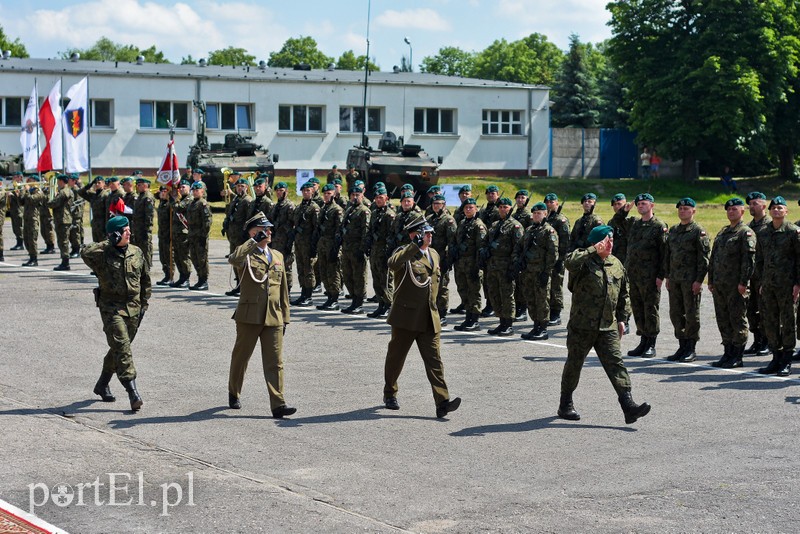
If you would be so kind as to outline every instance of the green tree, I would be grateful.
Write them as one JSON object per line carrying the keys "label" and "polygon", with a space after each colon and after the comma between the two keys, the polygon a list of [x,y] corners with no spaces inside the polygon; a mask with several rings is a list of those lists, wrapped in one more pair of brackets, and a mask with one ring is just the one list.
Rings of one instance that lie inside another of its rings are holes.
{"label": "green tree", "polygon": [[196,60],[193,58],[191,54],[187,55],[189,56],[183,57],[181,59],[180,65],[196,64]]}
{"label": "green tree", "polygon": [[246,49],[229,46],[229,47],[209,52],[207,61],[209,65],[232,66],[256,66],[255,55],[250,55]]}
{"label": "green tree", "polygon": [[86,60],[109,61],[134,62],[140,54],[144,57],[146,62],[155,63],[169,63],[162,52],[157,50],[155,45],[143,50],[133,45],[123,45],[116,43],[105,37],[101,37],[95,44],[90,47],[85,49],[71,48],[61,54],[62,59],[67,59],[74,53],[79,53],[81,58]]}
{"label": "green tree", "polygon": [[308,64],[312,68],[321,69],[326,68],[329,64],[334,62],[333,58],[326,55],[318,50],[316,41],[311,37],[306,37],[302,36],[298,38],[289,38],[278,52],[271,52],[269,58],[268,65],[272,67],[282,67],[291,68],[300,63]]}
{"label": "green tree", "polygon": [[[364,70],[366,59],[365,55],[356,56],[352,50],[348,50],[343,53],[336,62],[336,70]],[[370,60],[369,65],[370,71],[379,71],[379,66]]]}
{"label": "green tree", "polygon": [[0,51],[10,51],[12,56],[12,57],[23,58],[28,58],[29,55],[24,44],[17,38],[12,41],[4,32],[2,25],[0,25]]}
{"label": "green tree", "polygon": [[497,40],[488,47],[476,55],[474,66],[473,75],[478,78],[507,81],[520,83],[552,85],[555,75],[564,55],[551,43],[547,42],[546,38],[538,34],[534,34],[522,40],[509,43],[504,39]]}
{"label": "green tree", "polygon": [[555,99],[551,116],[552,124],[557,127],[575,127],[592,128],[597,126],[599,113],[598,108],[599,101],[596,92],[596,86],[594,78],[589,69],[587,58],[587,48],[581,44],[577,35],[571,34],[569,52],[557,76],[555,86]]}
{"label": "green tree", "polygon": [[427,56],[423,58],[420,67],[421,72],[451,76],[472,77],[474,68],[476,54],[472,52],[468,52],[456,47],[447,46],[439,49],[438,53],[433,56]]}

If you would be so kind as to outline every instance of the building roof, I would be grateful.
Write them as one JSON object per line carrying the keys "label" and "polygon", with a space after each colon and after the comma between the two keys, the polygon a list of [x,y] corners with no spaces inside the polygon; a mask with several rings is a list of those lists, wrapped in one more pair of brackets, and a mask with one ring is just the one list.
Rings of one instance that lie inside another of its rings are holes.
{"label": "building roof", "polygon": [[[325,69],[297,70],[288,68],[258,67],[204,66],[196,64],[182,65],[178,64],[132,63],[128,62],[22,58],[0,59],[0,73],[7,72],[43,74],[58,74],[118,76],[128,77],[132,76],[161,78],[245,80],[252,81],[270,81],[279,80],[293,82],[329,82],[353,84],[362,84],[364,80],[364,71],[330,70]],[[369,84],[386,84],[486,88],[550,89],[546,86],[515,83],[510,82],[411,72],[376,71],[370,73]]]}

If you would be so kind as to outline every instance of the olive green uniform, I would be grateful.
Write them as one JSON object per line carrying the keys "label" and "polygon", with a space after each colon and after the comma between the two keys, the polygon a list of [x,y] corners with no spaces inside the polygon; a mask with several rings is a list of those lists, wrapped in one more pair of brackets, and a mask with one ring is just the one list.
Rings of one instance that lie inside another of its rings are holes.
{"label": "olive green uniform", "polygon": [[[448,248],[453,241],[457,230],[457,225],[453,216],[449,214],[446,209],[442,209],[439,214],[433,213],[427,218],[429,225],[434,228],[434,232],[430,246],[439,254],[440,258],[449,258],[449,252]],[[449,301],[450,265],[445,265],[446,261],[442,261],[440,268],[442,272],[442,278],[436,298],[437,308],[440,314],[446,314],[449,306]]]}
{"label": "olive green uniform", "polygon": [[[754,333],[758,332],[760,336],[765,336],[764,330],[760,316],[761,286],[761,282],[754,271],[750,280],[749,295],[747,306],[747,316],[750,332]],[[748,225],[756,238],[761,230],[772,224],[772,220],[769,215],[765,215],[760,221],[752,220]]]}
{"label": "olive green uniform", "polygon": [[458,226],[452,248],[453,261],[457,290],[467,313],[479,315],[481,310],[481,299],[482,273],[478,266],[479,259],[478,255],[487,233],[486,226],[477,215],[471,219],[464,218]]}
{"label": "olive green uniform", "polygon": [[89,203],[91,212],[91,219],[90,223],[92,232],[92,238],[93,242],[102,242],[105,238],[105,225],[107,218],[106,198],[108,195],[108,191],[104,189],[100,191],[93,190],[93,182],[90,182],[80,189],[79,195]]}
{"label": "olive green uniform", "polygon": [[104,198],[104,208],[102,212],[102,218],[103,238],[100,240],[105,239],[105,226],[111,216],[111,206],[117,204],[117,201],[123,198],[123,191],[120,189],[113,191],[107,189],[107,194]]}
{"label": "olive green uniform", "polygon": [[187,242],[191,261],[197,273],[199,281],[207,281],[209,274],[209,262],[208,258],[209,246],[209,236],[212,224],[212,213],[207,201],[202,197],[198,199],[194,198],[188,205],[186,212],[186,216],[188,224],[188,238]]}
{"label": "olive green uniform", "polygon": [[392,307],[392,288],[387,263],[392,251],[388,251],[388,243],[392,230],[395,213],[387,204],[381,208],[375,207],[371,213],[367,243],[365,250],[369,251],[369,261],[374,293],[386,308]]}
{"label": "olive green uniform", "polygon": [[315,268],[317,253],[313,239],[320,215],[320,208],[313,199],[301,201],[294,211],[294,247],[297,264],[298,276],[298,281],[301,288],[309,290],[316,287]]}
{"label": "olive green uniform", "polygon": [[551,281],[549,306],[551,311],[551,315],[560,315],[563,305],[563,292],[565,268],[564,262],[570,246],[570,223],[567,217],[555,211],[550,211],[546,217],[546,221],[556,232],[558,236],[558,258],[553,268]]}
{"label": "olive green uniform", "polygon": [[638,336],[656,338],[660,331],[660,322],[659,313],[661,290],[656,284],[656,279],[665,279],[665,265],[667,225],[654,216],[646,222],[638,219],[632,224],[628,244],[628,251],[626,263],[630,289],[630,299]]}
{"label": "olive green uniform", "polygon": [[319,214],[319,220],[315,236],[317,253],[317,260],[322,283],[324,287],[326,296],[337,298],[341,292],[342,282],[342,260],[340,251],[342,242],[341,231],[344,211],[339,205],[332,201],[323,205]]}
{"label": "olive green uniform", "polygon": [[[123,200],[126,206],[133,211],[135,209],[137,194],[134,190],[130,192],[123,192]],[[128,219],[131,232],[131,243],[136,243],[136,229],[133,224],[134,214],[129,214],[121,213],[120,216],[124,216]]]}
{"label": "olive green uniform", "polygon": [[47,204],[49,201],[49,195],[45,193],[46,202],[39,207],[40,229],[41,235],[45,243],[46,249],[54,249],[55,247],[56,239],[52,214]]}
{"label": "olive green uniform", "polygon": [[360,175],[357,170],[353,170],[353,172],[348,172],[345,177],[346,183],[346,187],[348,191],[353,186],[355,181],[360,179]]}
{"label": "olive green uniform", "polygon": [[484,248],[489,250],[490,256],[487,263],[484,276],[486,280],[487,296],[498,317],[502,319],[511,319],[515,316],[514,289],[516,274],[512,266],[512,257],[516,243],[523,237],[523,230],[521,224],[510,215],[504,219],[500,218],[494,222],[487,232],[484,242]]}
{"label": "olive green uniform", "polygon": [[151,292],[150,276],[141,250],[134,245],[128,245],[124,250],[114,246],[108,240],[88,245],[81,252],[82,259],[97,276],[99,287],[96,291],[96,303],[100,311],[104,330],[109,348],[103,362],[103,373],[116,373],[120,380],[134,380],[137,375],[133,360],[131,345],[139,328],[140,313],[147,310]]}
{"label": "olive green uniform", "polygon": [[604,224],[604,221],[597,215],[590,211],[589,213],[585,213],[574,223],[570,236],[570,252],[579,248],[586,248],[589,246],[588,239],[589,234],[593,228]]}
{"label": "olive green uniform", "polygon": [[743,346],[747,341],[748,335],[747,314],[748,298],[753,295],[741,295],[738,289],[739,284],[747,287],[755,267],[756,238],[752,229],[741,221],[733,228],[728,225],[722,228],[715,238],[711,252],[708,275],[708,285],[713,288],[713,299],[717,324],[724,345],[730,343],[737,346]]}
{"label": "olive green uniform", "polygon": [[415,204],[410,210],[406,211],[399,209],[397,212],[392,224],[392,231],[388,243],[388,254],[391,255],[395,249],[406,244],[411,243],[407,232],[403,231],[412,216],[423,213],[421,209]]}
{"label": "olive green uniform", "polygon": [[699,340],[700,326],[700,311],[701,293],[693,294],[692,285],[696,282],[702,284],[709,269],[710,243],[705,230],[694,221],[687,224],[678,224],[671,227],[667,236],[667,254],[665,262],[665,275],[669,282],[668,294],[669,292],[670,317],[677,339]]}
{"label": "olive green uniform", "polygon": [[590,349],[594,349],[608,377],[618,394],[631,387],[630,377],[621,356],[618,323],[627,323],[630,313],[630,304],[626,272],[619,260],[612,255],[602,260],[593,246],[570,252],[564,263],[570,274],[569,288],[572,293],[572,303],[568,327],[567,345],[568,353],[562,376],[561,393],[571,394],[577,387],[585,359]]}
{"label": "olive green uniform", "polygon": [[69,208],[73,198],[72,190],[67,185],[58,190],[53,200],[48,202],[47,207],[53,210],[53,220],[55,227],[58,245],[62,262],[68,260],[70,254],[69,231],[73,221],[71,212]]}
{"label": "olive green uniform", "polygon": [[71,247],[72,253],[77,253],[84,244],[84,229],[83,225],[84,215],[84,211],[86,202],[80,195],[82,188],[76,185],[71,188],[73,195],[69,208],[72,215],[72,223],[69,232],[69,240]]}
{"label": "olive green uniform", "polygon": [[251,202],[247,218],[245,220],[252,218],[256,213],[261,212],[272,222],[272,211],[274,204],[270,197],[265,194],[257,197]]}
{"label": "olive green uniform", "polygon": [[180,280],[188,280],[192,270],[188,237],[189,233],[188,221],[186,215],[189,204],[192,200],[192,196],[186,195],[177,200],[170,196],[170,202],[173,214],[172,231],[173,258],[177,267],[179,274]]}
{"label": "olive green uniform", "polygon": [[[336,171],[332,171],[328,172],[327,176],[327,180],[326,183],[329,184],[333,183],[334,179],[338,179],[342,182],[344,182],[344,179],[341,173],[337,170]],[[348,190],[350,185],[348,181]]]}
{"label": "olive green uniform", "polygon": [[244,229],[244,223],[248,220],[250,211],[250,206],[252,199],[248,194],[235,195],[226,208],[226,217],[223,223],[223,233],[226,235],[229,242],[229,251],[231,253],[240,245],[245,241]]}
{"label": "olive green uniform", "polygon": [[14,194],[9,193],[8,207],[12,225],[12,230],[14,235],[17,240],[23,240],[23,205],[16,189]]}
{"label": "olive green uniform", "polygon": [[367,261],[364,252],[368,241],[370,217],[370,209],[359,201],[356,205],[350,204],[344,216],[341,227],[342,241],[342,270],[344,283],[353,299],[362,299],[366,296],[367,278]]}
{"label": "olive green uniform", "polygon": [[284,259],[284,271],[286,274],[288,289],[291,290],[293,283],[293,272],[292,267],[294,262],[293,243],[293,231],[295,204],[285,196],[284,199],[276,202],[273,207],[270,220],[273,224],[272,241],[269,246],[274,250],[280,251]]}
{"label": "olive green uniform", "polygon": [[530,319],[536,324],[547,325],[550,311],[549,304],[551,273],[558,258],[558,251],[559,245],[557,232],[546,221],[539,223],[532,222],[525,231],[522,238],[517,242],[513,258],[515,271],[520,272],[519,278]]}
{"label": "olive green uniform", "polygon": [[4,254],[4,249],[3,228],[5,220],[8,194],[6,190],[0,189],[0,258],[2,258]]}
{"label": "olive green uniform", "polygon": [[[515,289],[514,298],[517,311],[522,311],[527,307],[525,297],[522,285],[521,274],[519,271],[515,279]],[[532,221],[531,211],[525,207],[516,207],[511,216],[520,223],[523,229],[523,232],[529,227]]]}
{"label": "olive green uniform", "polygon": [[34,186],[33,188],[24,190],[20,197],[24,207],[23,216],[24,221],[23,228],[24,243],[29,256],[34,259],[38,259],[38,246],[37,248],[40,221],[39,214],[41,206],[45,206],[47,202],[47,198],[41,190]]}
{"label": "olive green uniform", "polygon": [[152,239],[152,233],[155,216],[155,198],[149,190],[147,190],[138,196],[133,207],[132,223],[133,233],[131,239],[132,243],[139,247],[143,253],[149,269],[152,265],[153,248]]}
{"label": "olive green uniform", "polygon": [[619,209],[608,223],[613,228],[613,255],[619,259],[624,265],[627,257],[628,241],[628,236],[631,228],[636,219],[634,216],[628,216],[628,212],[623,209]]}
{"label": "olive green uniform", "polygon": [[165,276],[171,278],[174,270],[174,261],[170,249],[170,204],[169,200],[159,200],[159,204],[157,209],[158,227],[159,259]]}

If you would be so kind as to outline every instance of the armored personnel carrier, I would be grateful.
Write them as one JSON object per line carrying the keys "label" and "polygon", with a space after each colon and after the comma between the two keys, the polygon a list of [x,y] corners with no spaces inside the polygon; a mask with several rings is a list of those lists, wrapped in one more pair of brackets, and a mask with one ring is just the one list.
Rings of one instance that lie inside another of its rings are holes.
{"label": "armored personnel carrier", "polygon": [[23,167],[22,154],[16,155],[7,155],[0,152],[0,178],[8,176],[15,172],[24,170]]}

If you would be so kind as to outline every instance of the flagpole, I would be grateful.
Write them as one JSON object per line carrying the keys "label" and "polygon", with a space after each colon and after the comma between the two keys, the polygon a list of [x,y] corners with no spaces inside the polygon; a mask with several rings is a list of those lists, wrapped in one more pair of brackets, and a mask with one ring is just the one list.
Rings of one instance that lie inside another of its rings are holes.
{"label": "flagpole", "polygon": [[86,112],[87,120],[86,128],[87,140],[87,148],[88,166],[89,180],[91,183],[93,177],[91,159],[91,140],[92,110],[91,101],[89,97],[90,92],[89,87],[90,78],[88,73],[86,77],[87,87],[86,91],[87,95],[87,108]]}
{"label": "flagpole", "polygon": [[[169,131],[170,135],[170,141],[168,155],[170,162],[170,174],[169,178],[173,188],[175,187],[173,175],[174,171],[174,159],[173,155],[174,147],[174,124],[168,122],[170,129]],[[175,265],[174,265],[173,242],[173,209],[171,199],[171,191],[169,192],[170,200],[170,279],[174,279],[174,271]]]}
{"label": "flagpole", "polygon": [[41,156],[40,153],[40,145],[39,124],[39,120],[38,87],[37,78],[35,78],[35,84],[34,91],[36,95],[35,98],[36,115],[35,116],[36,138],[37,140],[36,144],[37,148],[37,168],[36,166],[38,180],[37,181],[41,182],[41,173],[39,169],[38,163]]}
{"label": "flagpole", "polygon": [[[62,145],[61,158],[62,162],[61,164],[62,172],[66,175],[66,162],[65,153],[66,147],[65,138],[64,117],[65,111],[62,106],[61,110],[60,116],[58,120],[61,127],[61,137]],[[60,99],[59,106],[63,105],[63,75],[60,79],[60,87],[61,85],[60,94]]]}

